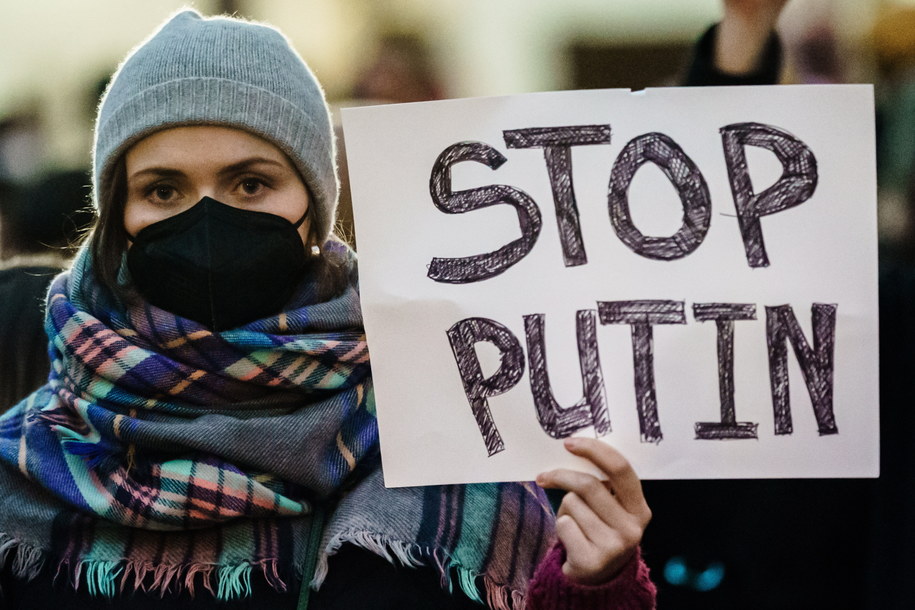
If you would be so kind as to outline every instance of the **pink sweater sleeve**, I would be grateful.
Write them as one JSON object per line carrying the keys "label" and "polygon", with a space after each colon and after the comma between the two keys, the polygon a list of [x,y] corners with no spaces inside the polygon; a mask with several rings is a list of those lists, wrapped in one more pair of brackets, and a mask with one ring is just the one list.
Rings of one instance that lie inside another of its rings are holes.
{"label": "pink sweater sleeve", "polygon": [[655,608],[656,598],[656,589],[649,576],[649,571],[638,551],[618,576],[609,582],[601,585],[585,585],[576,583],[566,578],[561,569],[566,556],[564,547],[557,543],[545,557],[538,567],[528,589],[526,604],[527,610],[570,610],[577,609],[614,610],[647,610]]}

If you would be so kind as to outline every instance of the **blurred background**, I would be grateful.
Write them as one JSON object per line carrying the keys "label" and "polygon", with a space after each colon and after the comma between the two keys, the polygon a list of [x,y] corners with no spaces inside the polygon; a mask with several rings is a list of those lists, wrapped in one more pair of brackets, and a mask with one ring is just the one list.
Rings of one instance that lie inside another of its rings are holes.
{"label": "blurred background", "polygon": [[[657,86],[675,84],[697,36],[721,14],[718,0],[388,0],[149,0],[40,0],[7,3],[0,33],[0,180],[26,184],[50,169],[86,168],[91,142],[91,124],[98,96],[121,57],[173,11],[188,4],[207,14],[231,13],[279,25],[313,68],[335,106],[367,100],[404,101],[580,88]],[[789,59],[786,82],[871,82],[890,85],[886,64],[915,58],[915,17],[902,24],[895,13],[908,7],[915,14],[915,0],[793,0],[783,15],[781,29]],[[897,240],[906,224],[901,185],[892,185],[881,208],[881,236]],[[901,184],[909,168],[894,155],[893,181]],[[915,143],[895,143],[910,156],[915,158]]]}
{"label": "blurred background", "polygon": [[[543,90],[668,84],[686,61],[692,41],[721,14],[718,0],[562,0],[197,0],[189,4],[205,14],[233,13],[279,25],[312,67],[333,101],[384,93],[372,87],[370,70],[399,71],[402,82],[418,89],[420,81],[428,81],[428,89],[412,95],[457,97],[509,94]],[[17,118],[16,125],[3,124],[4,147],[17,147],[25,155],[4,170],[21,177],[37,167],[26,160],[36,157],[44,164],[78,165],[86,161],[92,115],[98,91],[122,56],[174,10],[189,3],[176,0],[147,0],[143,2],[116,0],[40,0],[7,3],[0,29],[0,117]],[[791,51],[802,51],[810,36],[831,47],[843,79],[872,82],[877,64],[869,37],[874,22],[891,3],[879,0],[792,0],[784,14],[783,29]]]}
{"label": "blurred background", "polygon": [[[661,608],[906,608],[915,606],[915,414],[915,374],[915,222],[915,0],[791,0],[779,26],[787,58],[782,82],[811,83],[874,82],[877,100],[881,282],[881,361],[882,475],[880,480],[754,481],[648,481],[644,488],[656,516],[644,542],[644,555],[660,588]],[[719,0],[198,0],[189,4],[207,15],[230,13],[279,25],[317,74],[334,108],[369,102],[399,102],[579,88],[675,86],[689,61],[694,41],[722,13]],[[3,390],[40,385],[47,362],[22,366],[21,354],[30,351],[46,359],[40,327],[41,303],[49,278],[66,264],[67,247],[92,218],[85,212],[93,117],[98,98],[119,60],[171,12],[190,3],[174,0],[35,0],[6,3],[0,31],[0,412],[24,394],[6,396]],[[40,373],[38,378],[12,382],[8,369]],[[32,347],[12,343],[34,326]],[[340,215],[348,223],[346,191]],[[2,358],[18,357],[6,370]]]}

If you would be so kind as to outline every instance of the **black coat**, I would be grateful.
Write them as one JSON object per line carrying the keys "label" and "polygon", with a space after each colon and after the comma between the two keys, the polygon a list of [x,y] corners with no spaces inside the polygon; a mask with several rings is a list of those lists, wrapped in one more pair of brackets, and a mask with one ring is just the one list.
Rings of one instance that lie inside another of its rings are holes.
{"label": "black coat", "polygon": [[60,272],[60,268],[34,265],[15,267],[0,270],[0,348],[0,413],[5,412],[17,402],[42,385],[47,379],[50,364],[48,354],[48,340],[43,329],[44,303],[51,280]]}

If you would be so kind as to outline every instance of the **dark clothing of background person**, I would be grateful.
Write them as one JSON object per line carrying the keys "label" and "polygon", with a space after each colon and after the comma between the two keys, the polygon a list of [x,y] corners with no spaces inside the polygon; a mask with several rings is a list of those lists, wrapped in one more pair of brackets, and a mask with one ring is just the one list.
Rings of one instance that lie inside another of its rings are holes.
{"label": "dark clothing of background person", "polygon": [[31,185],[19,188],[4,188],[0,200],[0,329],[0,414],[46,382],[49,369],[48,340],[44,330],[44,303],[51,280],[66,267],[70,248],[93,219],[93,214],[85,208],[89,177],[83,170],[55,170],[47,173]]}
{"label": "dark clothing of background person", "polygon": [[[869,532],[867,525],[875,480],[823,479],[817,480],[753,480],[643,481],[645,495],[655,515],[643,541],[643,553],[658,587],[658,607],[672,609],[752,608],[756,609],[819,608],[866,608]],[[715,26],[698,41],[684,86],[767,85],[778,82],[781,62],[781,48],[777,36],[772,37],[755,72],[737,77],[717,70],[714,63]],[[915,342],[915,328],[910,321],[905,330],[910,353]],[[905,566],[913,567],[915,560],[908,548],[900,545],[896,554],[909,554]],[[911,484],[897,487],[896,495],[911,494]],[[874,608],[904,607],[897,602],[870,606]],[[915,271],[908,284],[910,294],[915,297]],[[909,404],[915,388],[907,381]],[[911,409],[897,409],[896,421]],[[899,427],[897,437],[913,429]],[[896,380],[913,378],[911,371]],[[882,400],[886,412],[889,395]],[[905,607],[912,607],[910,593]],[[898,595],[887,590],[883,595]]]}
{"label": "dark clothing of background person", "polygon": [[44,265],[18,265],[0,269],[0,359],[0,412],[5,411],[25,396],[47,381],[47,374],[50,365],[47,346],[48,340],[43,330],[44,302],[51,281],[62,269],[56,266]]}

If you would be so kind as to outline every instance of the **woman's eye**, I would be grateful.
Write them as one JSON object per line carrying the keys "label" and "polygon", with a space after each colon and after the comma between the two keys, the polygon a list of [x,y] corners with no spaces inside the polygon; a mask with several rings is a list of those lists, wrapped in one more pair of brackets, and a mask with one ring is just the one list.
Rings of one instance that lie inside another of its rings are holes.
{"label": "woman's eye", "polygon": [[150,194],[156,199],[160,201],[167,201],[173,198],[176,192],[173,186],[165,185],[157,185],[151,189]]}
{"label": "woman's eye", "polygon": [[260,179],[247,179],[242,181],[240,185],[243,192],[248,195],[254,195],[258,193],[264,186],[264,184]]}

